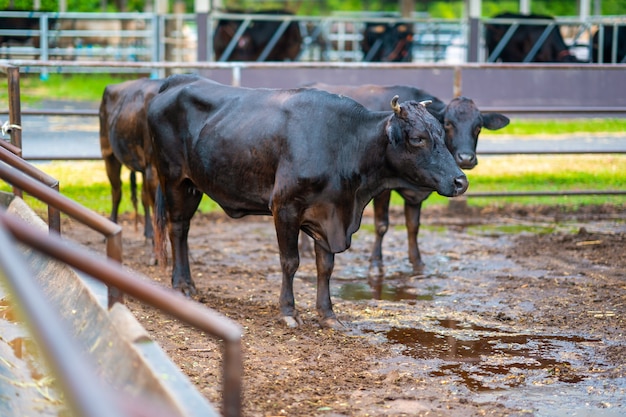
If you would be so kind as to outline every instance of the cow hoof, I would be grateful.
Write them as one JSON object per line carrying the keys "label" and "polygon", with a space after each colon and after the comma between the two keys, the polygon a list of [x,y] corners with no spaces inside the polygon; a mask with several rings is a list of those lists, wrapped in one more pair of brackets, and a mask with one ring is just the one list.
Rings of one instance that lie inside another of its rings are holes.
{"label": "cow hoof", "polygon": [[194,284],[184,284],[182,285],[174,288],[180,290],[186,297],[190,298],[198,293],[196,288]]}
{"label": "cow hoof", "polygon": [[423,274],[425,267],[425,263],[420,260],[419,262],[412,262],[413,269],[413,273],[420,275]]}
{"label": "cow hoof", "polygon": [[298,326],[303,324],[303,322],[301,318],[297,315],[295,316],[282,316],[282,319],[285,324],[290,328],[297,328]]}
{"label": "cow hoof", "polygon": [[368,272],[368,276],[373,279],[380,280],[384,279],[384,269],[383,264],[378,262],[374,262],[370,264],[370,267]]}
{"label": "cow hoof", "polygon": [[335,317],[328,317],[320,320],[320,325],[322,328],[331,329],[342,331],[343,331],[347,330],[346,326],[342,323]]}

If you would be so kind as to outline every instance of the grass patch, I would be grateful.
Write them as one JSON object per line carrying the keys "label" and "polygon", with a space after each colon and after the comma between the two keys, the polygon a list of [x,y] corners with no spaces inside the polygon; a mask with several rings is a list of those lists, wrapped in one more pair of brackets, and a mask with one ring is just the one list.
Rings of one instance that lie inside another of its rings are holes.
{"label": "grass patch", "polygon": [[538,135],[566,135],[588,133],[615,133],[624,134],[626,131],[626,118],[586,118],[582,119],[512,119],[509,125],[502,129],[493,131],[482,129],[481,137],[493,135],[495,136],[510,135],[515,136]]}
{"label": "grass patch", "polygon": [[[504,156],[482,157],[478,166],[470,171],[466,171],[470,182],[469,192],[523,191],[594,190],[626,190],[626,155],[521,155],[517,156]],[[111,204],[110,188],[103,161],[56,161],[55,162],[34,164],[41,170],[59,180],[61,193],[96,212],[105,216],[110,216]],[[503,205],[511,203],[533,205],[559,205],[574,208],[585,205],[604,204],[624,204],[626,199],[624,195],[609,196],[596,196],[526,197],[468,198],[468,204],[476,206]],[[129,171],[124,167],[122,172],[123,186],[123,195],[119,213],[132,213],[133,209],[130,198]],[[199,209],[202,213],[220,210],[217,204],[205,196],[202,201]],[[448,204],[448,198],[433,193],[426,201],[424,206]],[[45,213],[47,206],[31,197],[25,195],[25,199],[37,212]],[[398,194],[392,193],[392,205],[403,206],[403,200]],[[10,184],[2,183],[0,189],[7,191],[11,190]],[[139,213],[143,212],[139,202]],[[140,175],[137,182],[141,183]]]}
{"label": "grass patch", "polygon": [[[100,102],[104,89],[107,85],[120,83],[130,79],[134,79],[138,77],[137,75],[83,74],[51,74],[48,80],[41,81],[38,74],[20,74],[20,95],[22,107],[35,107],[43,100],[51,100],[55,99],[94,102]],[[8,108],[7,78],[0,78],[0,108]]]}

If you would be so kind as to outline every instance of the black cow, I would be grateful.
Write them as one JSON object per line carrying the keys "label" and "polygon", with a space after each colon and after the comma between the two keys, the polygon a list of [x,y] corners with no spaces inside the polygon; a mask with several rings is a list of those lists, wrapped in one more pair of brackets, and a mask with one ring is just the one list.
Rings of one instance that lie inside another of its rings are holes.
{"label": "black cow", "polygon": [[369,62],[412,62],[412,49],[413,31],[409,23],[379,23],[367,22],[363,34],[361,45],[364,56],[363,60]]}
{"label": "black cow", "polygon": [[[602,63],[612,63],[613,44],[615,31],[614,26],[606,25],[603,28],[602,59]],[[615,63],[622,63],[626,62],[626,26],[621,25],[617,29],[617,44],[616,51],[617,53]],[[592,40],[592,62],[597,63],[599,62],[599,41],[600,29],[594,33]]]}
{"label": "black cow", "polygon": [[[511,26],[511,24],[490,23],[485,26],[485,39],[490,61],[494,62],[499,60],[503,62],[542,62],[546,63],[555,62],[565,63],[570,62],[581,62],[571,53],[562,36],[557,25],[551,27],[545,39],[534,56],[528,56],[549,26],[544,24],[520,24],[502,50],[496,57],[490,57]],[[532,14],[527,15],[507,12],[494,16],[494,19],[520,19],[555,20],[551,16]]]}
{"label": "black cow", "polygon": [[236,218],[252,214],[273,215],[283,276],[280,297],[280,311],[286,324],[295,328],[301,321],[294,306],[293,277],[299,265],[298,234],[301,229],[314,239],[317,270],[317,310],[323,327],[339,327],[330,299],[329,282],[334,264],[334,255],[350,247],[352,234],[359,228],[363,210],[372,198],[388,188],[414,188],[435,190],[446,197],[460,195],[467,189],[468,181],[445,146],[443,129],[439,123],[421,104],[411,101],[399,104],[396,96],[391,102],[392,111],[373,113],[349,98],[314,89],[279,90],[235,88],[192,76],[171,76],[150,104],[148,114],[160,184],[156,204],[156,243],[160,245],[167,218],[173,258],[172,285],[188,294],[195,293],[195,286],[190,274],[187,238],[191,219],[205,193],[220,205],[229,216]]}
{"label": "black cow", "polygon": [[[216,61],[295,61],[301,49],[302,38],[299,26],[297,21],[285,22],[278,20],[253,19],[243,32],[240,37],[235,37],[244,20],[243,16],[241,19],[225,20],[218,21],[213,40]],[[251,14],[278,15],[291,15],[285,11],[264,11]],[[231,53],[225,54],[233,42]],[[242,12],[228,12],[232,13],[244,13]]]}
{"label": "black cow", "polygon": [[34,33],[27,35],[0,35],[0,46],[23,45],[31,43],[35,47],[39,47],[40,43],[40,36],[35,34],[34,32],[39,31],[40,27],[40,20],[38,17],[24,16],[16,17],[0,16],[0,28],[9,30],[32,31]]}
{"label": "black cow", "polygon": [[[471,99],[464,97],[455,98],[447,104],[424,90],[408,86],[381,86],[375,85],[341,86],[316,83],[307,86],[351,97],[371,110],[384,110],[390,97],[397,95],[413,101],[432,101],[425,108],[438,119],[444,128],[446,145],[460,168],[471,169],[477,165],[476,148],[479,134],[482,128],[496,130],[505,127],[510,122],[507,117],[498,113],[482,113]],[[422,202],[430,195],[431,190],[400,189],[395,189],[405,200],[404,208],[408,239],[408,256],[415,272],[419,272],[424,266],[419,249],[417,238],[419,232],[421,208]],[[389,207],[391,190],[386,190],[373,199],[376,237],[370,260],[372,270],[380,277],[384,276],[382,256],[382,241],[389,225]]]}
{"label": "black cow", "polygon": [[100,129],[100,146],[111,188],[112,201],[111,220],[117,222],[119,205],[122,197],[121,170],[123,164],[131,171],[131,196],[133,205],[137,213],[137,205],[135,173],[140,172],[143,176],[143,182],[141,194],[144,211],[144,236],[149,240],[153,239],[153,226],[151,218],[151,209],[154,205],[154,198],[158,180],[152,160],[152,145],[146,118],[147,105],[157,93],[164,80],[139,79],[107,86],[104,91],[99,113]]}

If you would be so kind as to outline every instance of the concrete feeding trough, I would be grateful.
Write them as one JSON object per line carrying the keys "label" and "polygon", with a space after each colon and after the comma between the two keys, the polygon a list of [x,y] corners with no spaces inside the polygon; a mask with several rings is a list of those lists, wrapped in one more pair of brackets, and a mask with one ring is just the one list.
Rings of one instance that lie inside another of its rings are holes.
{"label": "concrete feeding trough", "polygon": [[[124,305],[116,303],[112,309],[107,309],[106,285],[24,245],[19,245],[19,249],[49,301],[72,332],[76,343],[86,354],[97,370],[100,379],[115,390],[148,402],[158,408],[172,410],[172,415],[186,417],[220,415],[170,359]],[[13,312],[14,302],[4,290],[4,283],[0,288],[0,415],[8,417],[25,415],[60,416],[67,407],[60,392],[55,388],[54,379],[38,352],[43,347],[35,346],[25,326]],[[6,193],[0,193],[0,202],[10,214],[16,216],[47,233],[49,227],[22,199]]]}

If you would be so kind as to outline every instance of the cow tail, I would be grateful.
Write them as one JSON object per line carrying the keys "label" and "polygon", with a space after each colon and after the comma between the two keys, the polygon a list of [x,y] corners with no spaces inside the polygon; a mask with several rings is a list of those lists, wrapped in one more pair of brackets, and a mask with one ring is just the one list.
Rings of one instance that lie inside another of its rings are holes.
{"label": "cow tail", "polygon": [[136,188],[137,190],[136,177],[136,172],[131,170],[130,175],[130,183],[131,199],[133,206],[134,210],[135,224],[135,231],[137,231],[138,227],[138,206],[137,193]]}
{"label": "cow tail", "polygon": [[165,196],[161,189],[161,185],[159,184],[156,189],[155,198],[154,217],[153,215],[154,223],[154,236],[155,252],[157,257],[157,261],[164,269],[167,265],[167,251],[166,247],[167,237],[167,216]]}

